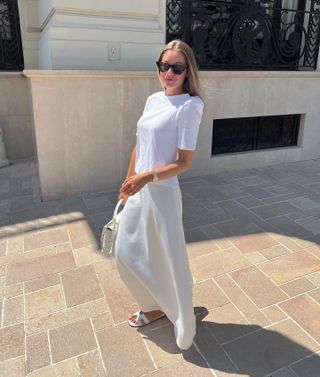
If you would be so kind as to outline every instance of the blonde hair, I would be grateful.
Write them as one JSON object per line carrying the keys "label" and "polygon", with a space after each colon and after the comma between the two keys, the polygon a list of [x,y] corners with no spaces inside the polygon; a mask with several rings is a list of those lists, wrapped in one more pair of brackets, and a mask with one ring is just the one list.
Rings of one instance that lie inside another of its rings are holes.
{"label": "blonde hair", "polygon": [[[187,64],[188,74],[185,78],[183,85],[183,90],[191,96],[197,96],[201,97],[200,92],[200,85],[199,81],[197,63],[192,49],[189,45],[184,42],[180,40],[173,40],[167,44],[161,52],[158,61],[162,61],[162,58],[165,53],[170,50],[181,52],[184,56]],[[159,74],[159,68],[158,70],[158,76]]]}

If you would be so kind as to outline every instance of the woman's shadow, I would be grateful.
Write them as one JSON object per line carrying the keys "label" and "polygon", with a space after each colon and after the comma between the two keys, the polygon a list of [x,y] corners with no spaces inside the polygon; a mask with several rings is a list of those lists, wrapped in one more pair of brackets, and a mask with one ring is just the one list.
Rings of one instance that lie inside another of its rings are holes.
{"label": "woman's shadow", "polygon": [[[182,351],[172,342],[168,342],[167,336],[163,336],[164,327],[149,330],[142,328],[138,331],[166,352],[173,354],[182,353],[184,360],[204,368],[210,368],[232,374],[246,375],[252,377],[272,377],[276,371],[313,354],[313,365],[317,365],[317,371],[303,372],[302,377],[320,377],[320,356],[314,353],[320,349],[319,345],[310,338],[306,339],[304,332],[289,319],[272,326],[273,329],[265,329],[258,325],[224,324],[205,321],[208,311],[203,307],[196,307],[197,319],[197,331],[193,345],[188,351]],[[300,343],[284,335],[287,332],[299,339]]]}

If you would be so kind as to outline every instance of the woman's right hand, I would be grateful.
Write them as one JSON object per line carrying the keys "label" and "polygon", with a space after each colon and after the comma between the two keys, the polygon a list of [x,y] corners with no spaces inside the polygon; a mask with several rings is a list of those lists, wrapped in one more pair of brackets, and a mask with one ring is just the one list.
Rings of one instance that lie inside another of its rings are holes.
{"label": "woman's right hand", "polygon": [[127,202],[129,195],[122,193],[120,193],[118,197],[118,200],[121,200],[122,198],[122,203],[123,205]]}

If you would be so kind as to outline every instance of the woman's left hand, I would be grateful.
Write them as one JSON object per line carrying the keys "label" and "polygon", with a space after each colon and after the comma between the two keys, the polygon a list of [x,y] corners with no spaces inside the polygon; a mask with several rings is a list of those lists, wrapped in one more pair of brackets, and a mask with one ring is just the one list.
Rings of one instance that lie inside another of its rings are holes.
{"label": "woman's left hand", "polygon": [[146,173],[141,173],[139,174],[133,175],[125,179],[125,180],[122,184],[120,190],[120,195],[127,195],[131,196],[140,191],[147,183],[151,182],[153,177],[152,174]]}

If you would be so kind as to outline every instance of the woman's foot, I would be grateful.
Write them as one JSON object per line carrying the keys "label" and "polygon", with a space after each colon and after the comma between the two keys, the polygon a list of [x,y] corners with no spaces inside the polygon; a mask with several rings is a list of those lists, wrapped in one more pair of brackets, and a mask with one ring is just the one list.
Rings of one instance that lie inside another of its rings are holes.
{"label": "woman's foot", "polygon": [[155,321],[164,317],[165,313],[159,310],[144,312],[140,310],[130,317],[128,321],[129,325],[133,327],[142,327],[147,325]]}

